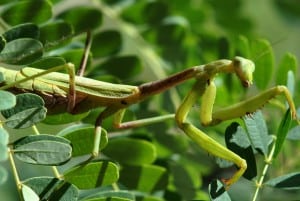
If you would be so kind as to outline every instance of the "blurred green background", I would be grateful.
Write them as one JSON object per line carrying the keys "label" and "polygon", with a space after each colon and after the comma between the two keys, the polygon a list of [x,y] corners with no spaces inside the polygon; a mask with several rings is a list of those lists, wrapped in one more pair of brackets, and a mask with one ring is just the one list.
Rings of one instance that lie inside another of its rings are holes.
{"label": "blurred green background", "polygon": [[[170,67],[180,69],[218,59],[223,54],[221,53],[217,56],[216,52],[220,51],[219,45],[222,38],[233,40],[241,34],[251,39],[261,38],[265,38],[269,40],[273,46],[275,54],[275,60],[277,63],[286,52],[290,52],[300,59],[300,2],[296,0],[251,0],[253,1],[241,0],[216,1],[212,0],[192,0],[152,1],[162,3],[149,8],[149,12],[145,13],[140,9],[145,1],[121,0],[106,0],[107,7],[115,11],[121,8],[123,12],[122,18],[142,32],[141,36],[143,37],[141,41],[135,41],[137,47],[143,47],[144,43],[149,47],[153,48],[153,52],[157,52],[163,60],[163,62],[148,62],[148,64],[157,64],[161,67],[152,67],[152,70],[146,69],[140,76],[138,81],[158,79],[165,76],[161,68],[169,72]],[[169,18],[171,24],[172,20],[181,25],[188,28],[183,31],[179,29],[175,36],[182,43],[179,45],[170,45],[160,44],[160,40],[165,41],[169,38],[164,35],[164,30],[160,33],[152,31],[159,28],[155,21],[169,14],[176,18]],[[9,172],[8,179],[6,183],[0,186],[0,199],[7,201],[14,201],[19,199],[11,172]],[[23,179],[36,175],[52,175],[47,167],[35,167],[18,162],[19,171]],[[55,13],[71,5],[93,5],[93,1],[85,0],[67,0],[65,1],[53,1]],[[51,130],[51,133],[55,133],[60,127],[44,126],[41,127],[41,132]],[[130,46],[133,41],[124,44],[127,49],[126,51],[136,53],[140,51]],[[286,198],[286,194],[278,190],[274,195],[280,200]],[[237,195],[240,190],[245,190],[243,185],[234,187],[232,195]],[[115,26],[108,21],[104,23],[103,27],[108,28]],[[12,137],[16,136],[25,131],[18,131],[12,130]],[[0,164],[10,170],[8,162]],[[86,19],[82,22],[87,23],[94,19]],[[181,50],[177,48],[182,46],[187,49]],[[273,192],[267,189],[266,195]],[[148,27],[144,26],[146,18]],[[295,100],[297,106],[300,102],[299,100]],[[249,181],[243,180],[241,181],[246,183]],[[158,58],[149,56],[149,58]],[[142,46],[139,42],[143,42]]]}

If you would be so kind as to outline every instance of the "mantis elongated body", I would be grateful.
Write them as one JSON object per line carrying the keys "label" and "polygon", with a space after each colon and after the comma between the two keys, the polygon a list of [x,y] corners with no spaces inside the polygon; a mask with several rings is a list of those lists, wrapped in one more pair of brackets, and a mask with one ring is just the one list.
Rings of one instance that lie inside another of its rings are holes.
{"label": "mantis elongated body", "polygon": [[[192,67],[167,78],[153,82],[143,84],[139,86],[135,86],[115,84],[104,82],[78,76],[75,76],[73,64],[68,63],[46,71],[27,67],[20,71],[10,70],[4,68],[0,68],[0,73],[3,74],[5,82],[0,89],[7,89],[16,92],[30,92],[35,93],[43,97],[50,113],[59,113],[67,111],[73,114],[81,113],[97,107],[104,107],[104,110],[100,113],[95,122],[95,141],[92,155],[97,157],[99,150],[99,146],[101,134],[101,124],[104,119],[111,115],[115,115],[114,124],[117,128],[129,128],[150,123],[154,123],[166,119],[175,118],[178,127],[201,147],[209,153],[213,155],[235,163],[239,169],[230,179],[224,180],[227,186],[229,186],[237,181],[243,174],[247,167],[246,161],[208,136],[188,121],[187,116],[192,106],[202,97],[202,102],[200,110],[200,119],[203,125],[208,126],[214,125],[223,121],[243,116],[254,112],[274,97],[280,94],[285,96],[290,108],[292,117],[296,119],[296,111],[294,103],[288,89],[284,86],[276,86],[257,95],[249,99],[222,109],[218,111],[213,111],[213,107],[216,94],[216,87],[214,83],[215,76],[219,73],[234,73],[239,79],[244,87],[249,87],[252,83],[252,75],[255,69],[254,63],[250,60],[240,57],[236,57],[232,60],[219,60],[203,65]],[[139,102],[150,96],[160,93],[189,79],[195,79],[195,84],[185,98],[182,103],[174,114],[163,116],[129,122],[122,122],[123,114],[128,106]],[[66,68],[70,74],[52,72],[63,68]]]}

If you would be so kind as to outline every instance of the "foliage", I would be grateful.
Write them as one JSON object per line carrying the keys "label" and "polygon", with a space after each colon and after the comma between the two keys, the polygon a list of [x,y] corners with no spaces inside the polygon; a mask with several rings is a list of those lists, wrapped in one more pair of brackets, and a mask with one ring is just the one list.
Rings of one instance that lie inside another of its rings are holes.
{"label": "foliage", "polygon": [[[79,115],[63,114],[55,115],[47,114],[43,99],[36,95],[25,93],[16,96],[6,91],[0,91],[0,108],[3,118],[3,127],[0,131],[0,184],[2,189],[13,181],[8,175],[12,170],[20,197],[24,200],[82,200],[86,201],[115,200],[173,200],[231,200],[242,194],[239,186],[243,186],[246,198],[259,196],[274,200],[263,185],[277,189],[285,189],[299,194],[299,172],[294,172],[292,167],[280,162],[291,158],[300,149],[290,145],[298,145],[300,128],[291,118],[284,102],[276,100],[272,101],[272,106],[265,107],[263,111],[210,128],[203,128],[198,124],[197,104],[190,118],[193,123],[222,143],[224,133],[226,146],[247,160],[248,168],[244,176],[249,182],[241,181],[226,192],[220,181],[214,179],[222,178],[231,173],[228,162],[216,160],[218,164],[177,129],[174,121],[167,121],[156,124],[124,131],[113,130],[110,118],[104,122],[100,145],[101,155],[95,160],[84,164],[92,150],[94,134],[93,126],[101,108]],[[231,58],[237,54],[254,60],[256,67],[254,78],[255,88],[246,92],[232,75],[220,75],[216,81],[218,89],[216,105],[222,107],[246,98],[262,91],[273,85],[287,85],[295,98],[299,100],[299,82],[297,58],[289,52],[284,55],[276,67],[272,44],[267,40],[255,37],[253,22],[241,13],[241,1],[236,0],[218,4],[214,1],[175,1],[170,2],[161,0],[122,1],[118,0],[94,1],[71,1],[48,0],[32,1],[23,0],[3,3],[0,8],[1,14],[0,59],[1,67],[10,68],[21,68],[25,66],[47,69],[72,61],[78,69],[85,46],[86,32],[92,31],[93,41],[86,71],[84,76],[109,82],[135,85],[148,81],[159,79],[180,71],[190,66],[202,64],[222,58]],[[189,82],[175,89],[129,108],[125,119],[137,119],[173,113],[190,86]],[[220,11],[215,13],[214,22],[209,23],[214,9]],[[52,174],[42,172],[41,167],[45,167],[51,170]],[[27,176],[32,167],[36,172],[33,176]],[[286,191],[273,190],[286,196]],[[228,10],[235,9],[229,16]],[[272,164],[273,170],[267,171]],[[294,164],[295,170],[300,164]],[[251,189],[256,184],[256,190]],[[236,34],[237,29],[241,35]]]}

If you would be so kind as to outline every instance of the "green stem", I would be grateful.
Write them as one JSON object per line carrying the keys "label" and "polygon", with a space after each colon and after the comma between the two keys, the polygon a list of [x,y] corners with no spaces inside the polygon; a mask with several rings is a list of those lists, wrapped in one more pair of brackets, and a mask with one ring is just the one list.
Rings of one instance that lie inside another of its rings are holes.
{"label": "green stem", "polygon": [[276,145],[275,140],[276,142],[276,137],[275,139],[272,146],[271,150],[268,156],[265,161],[266,163],[263,169],[261,176],[256,184],[256,190],[254,195],[252,201],[256,201],[258,196],[258,194],[260,190],[262,187],[264,179],[266,175],[268,169],[272,162],[273,157]]}
{"label": "green stem", "polygon": [[20,180],[19,176],[15,163],[13,156],[13,152],[12,154],[13,151],[9,148],[8,147],[8,152],[9,160],[12,170],[15,181],[17,188],[17,189],[19,193],[20,199],[23,200],[22,197],[21,188],[22,190],[22,184]]}
{"label": "green stem", "polygon": [[120,189],[117,183],[113,183],[112,186],[114,190],[115,191],[119,191]]}

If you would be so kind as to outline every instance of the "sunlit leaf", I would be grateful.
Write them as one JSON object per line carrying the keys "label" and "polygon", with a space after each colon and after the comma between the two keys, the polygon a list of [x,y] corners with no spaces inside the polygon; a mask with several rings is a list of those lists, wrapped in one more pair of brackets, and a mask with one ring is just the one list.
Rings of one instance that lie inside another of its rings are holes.
{"label": "sunlit leaf", "polygon": [[23,199],[25,200],[23,201],[38,201],[40,200],[38,196],[31,188],[26,185],[23,184],[21,190]]}
{"label": "sunlit leaf", "polygon": [[65,180],[75,185],[80,189],[86,189],[93,188],[101,186],[110,185],[114,183],[118,180],[119,176],[119,173],[117,165],[111,162],[107,161],[101,161],[97,162],[92,162],[87,164],[83,164],[73,168],[72,169],[67,171],[64,175]]}
{"label": "sunlit leaf", "polygon": [[112,139],[107,146],[103,151],[103,153],[113,159],[118,161],[119,163],[126,164],[134,165],[149,164],[153,162],[156,158],[156,152],[155,148],[150,142],[143,140],[137,139],[123,138],[119,138],[117,139]]}
{"label": "sunlit leaf", "polygon": [[[68,127],[57,134],[58,135],[63,137],[71,141],[73,149],[72,153],[73,158],[74,157],[87,154],[91,154],[93,149],[94,143],[95,131],[95,127],[90,125],[73,125],[75,126]],[[99,147],[99,150],[101,150],[106,146],[108,142],[108,138],[107,133],[103,128],[101,134],[101,139]]]}
{"label": "sunlit leaf", "polygon": [[166,169],[162,167],[153,165],[145,165],[141,166],[125,166],[121,169],[120,178],[120,182],[128,188],[131,189],[135,189],[144,192],[152,192],[156,190],[161,190],[165,188],[167,184],[168,178]]}

